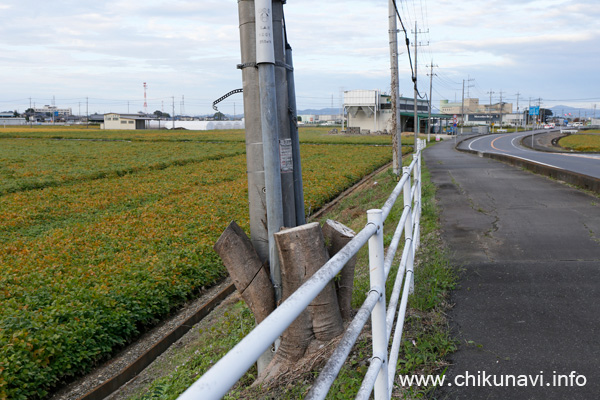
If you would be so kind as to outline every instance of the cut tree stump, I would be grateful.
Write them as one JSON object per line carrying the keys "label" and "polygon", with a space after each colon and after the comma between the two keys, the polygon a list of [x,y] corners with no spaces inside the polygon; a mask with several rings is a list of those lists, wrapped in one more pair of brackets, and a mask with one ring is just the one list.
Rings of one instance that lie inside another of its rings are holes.
{"label": "cut tree stump", "polygon": [[275,297],[273,287],[267,270],[263,265],[250,240],[243,230],[233,220],[220,237],[214,246],[215,251],[219,254],[233,281],[234,285],[253,313],[257,324],[266,318],[275,308]]}
{"label": "cut tree stump", "polygon": [[[329,258],[322,232],[318,223],[314,222],[297,227],[280,231],[274,235],[278,250],[283,278],[284,274],[294,278],[293,286],[298,286],[307,280],[327,262]],[[312,330],[316,339],[326,342],[339,335],[343,330],[343,322],[340,312],[337,296],[333,282],[329,282],[321,292],[310,304],[308,308],[312,319]],[[297,287],[292,287],[291,283],[282,278],[283,290],[296,290]],[[296,281],[302,276],[301,282]]]}
{"label": "cut tree stump", "polygon": [[[344,320],[350,320],[353,316],[353,312],[351,304],[352,299],[354,276],[356,261],[356,256],[353,256],[346,264],[341,271],[339,279],[335,281],[337,296],[341,314]],[[336,254],[349,242],[355,237],[356,233],[352,230],[339,222],[328,219],[322,228],[323,234],[330,258]]]}

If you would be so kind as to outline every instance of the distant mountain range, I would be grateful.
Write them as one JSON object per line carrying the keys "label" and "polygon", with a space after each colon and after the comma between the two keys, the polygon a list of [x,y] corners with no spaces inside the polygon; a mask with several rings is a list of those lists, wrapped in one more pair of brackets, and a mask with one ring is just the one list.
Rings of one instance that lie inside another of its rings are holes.
{"label": "distant mountain range", "polygon": [[311,109],[299,110],[297,111],[297,115],[336,115],[340,114],[340,108],[325,108],[321,109]]}

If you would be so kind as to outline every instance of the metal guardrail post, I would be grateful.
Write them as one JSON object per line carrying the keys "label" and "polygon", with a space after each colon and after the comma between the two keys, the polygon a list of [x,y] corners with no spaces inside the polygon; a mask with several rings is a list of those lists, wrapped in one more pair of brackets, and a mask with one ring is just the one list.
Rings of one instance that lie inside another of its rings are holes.
{"label": "metal guardrail post", "polygon": [[375,224],[378,228],[377,232],[368,241],[369,253],[370,283],[371,292],[375,291],[379,293],[380,297],[372,312],[373,359],[378,358],[381,360],[382,364],[376,379],[374,389],[375,400],[387,400],[388,388],[387,369],[388,371],[387,352],[388,344],[386,332],[386,308],[384,260],[383,226],[382,211],[378,209],[367,210],[368,224]]}
{"label": "metal guardrail post", "polygon": [[419,146],[419,150],[417,154],[417,163],[415,167],[415,184],[417,184],[416,196],[414,200],[416,206],[415,209],[415,219],[417,222],[417,228],[414,234],[415,250],[415,254],[420,245],[420,218],[421,214],[422,184],[422,151],[425,147],[425,140],[419,140],[420,144]]}

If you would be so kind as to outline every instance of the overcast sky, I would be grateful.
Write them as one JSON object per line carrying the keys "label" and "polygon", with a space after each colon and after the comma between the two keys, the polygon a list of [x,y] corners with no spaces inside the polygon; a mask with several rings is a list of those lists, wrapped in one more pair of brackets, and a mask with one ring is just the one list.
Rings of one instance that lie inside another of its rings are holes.
{"label": "overcast sky", "polygon": [[[77,0],[66,1],[0,0],[0,68],[1,72],[0,110],[26,110],[31,102],[38,106],[55,103],[58,107],[72,107],[74,113],[84,113],[87,97],[90,112],[137,112],[143,109],[143,82],[147,82],[148,111],[161,110],[180,114],[183,96],[184,112],[191,115],[212,113],[211,102],[224,94],[242,86],[240,71],[236,69],[240,56],[237,0],[151,0],[141,1],[107,0],[103,1]],[[520,109],[532,99],[541,98],[544,106],[563,104],[590,108],[600,101],[600,2],[596,0],[571,1],[559,0],[462,0],[412,0],[398,2],[399,11],[412,43],[416,21],[419,32],[418,63],[419,91],[424,94],[429,92],[428,64],[434,63],[433,102],[437,108],[440,99],[461,100],[463,79],[467,94],[485,103],[499,100],[500,96],[516,105],[518,92]],[[290,43],[294,50],[298,109],[340,107],[342,90],[375,89],[389,92],[390,72],[388,34],[388,2],[369,0],[290,0],[284,7]],[[400,91],[405,97],[413,96],[407,51],[400,32]],[[220,111],[231,114],[242,110],[242,95],[238,94],[221,103]]]}

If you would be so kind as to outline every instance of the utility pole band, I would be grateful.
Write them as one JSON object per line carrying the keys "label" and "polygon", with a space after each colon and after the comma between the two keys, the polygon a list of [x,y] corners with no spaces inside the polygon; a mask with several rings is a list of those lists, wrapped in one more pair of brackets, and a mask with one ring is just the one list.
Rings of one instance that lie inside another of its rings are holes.
{"label": "utility pole band", "polygon": [[256,56],[257,64],[266,63],[275,64],[275,59],[274,48],[273,31],[272,0],[255,0],[256,41]]}

